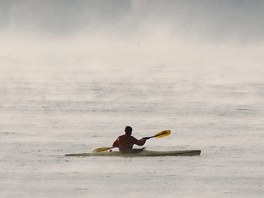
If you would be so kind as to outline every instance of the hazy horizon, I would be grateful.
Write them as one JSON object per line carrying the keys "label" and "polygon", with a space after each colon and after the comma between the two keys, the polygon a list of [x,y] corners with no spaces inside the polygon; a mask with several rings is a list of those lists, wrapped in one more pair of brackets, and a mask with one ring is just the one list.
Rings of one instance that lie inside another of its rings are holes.
{"label": "hazy horizon", "polygon": [[88,63],[97,65],[97,66],[109,64],[116,65],[121,64],[158,63],[176,63],[188,65],[198,62],[208,65],[212,63],[219,64],[227,59],[231,62],[237,62],[242,65],[254,62],[250,67],[258,67],[263,62],[262,57],[264,34],[264,25],[262,21],[264,14],[264,1],[243,1],[239,0],[223,1],[115,1],[35,1],[31,0],[19,1],[6,1],[0,0],[0,44],[1,62],[10,61],[22,61],[35,60],[40,61],[47,58],[51,61],[60,62],[67,64],[78,63],[84,65]]}

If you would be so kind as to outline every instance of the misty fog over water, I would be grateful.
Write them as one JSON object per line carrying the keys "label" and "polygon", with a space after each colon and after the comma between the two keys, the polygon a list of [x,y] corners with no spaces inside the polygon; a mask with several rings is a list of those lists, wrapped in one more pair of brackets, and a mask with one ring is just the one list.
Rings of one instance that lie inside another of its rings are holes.
{"label": "misty fog over water", "polygon": [[[121,197],[125,194],[129,197],[262,197],[264,193],[263,188],[263,161],[264,81],[263,55],[264,47],[264,1],[224,0],[190,0],[182,1],[118,0],[114,1],[54,0],[41,1],[37,0],[0,0],[0,177],[0,197]],[[121,134],[126,125],[131,125],[137,138],[149,136],[166,129],[173,130],[169,137],[149,140],[145,146],[150,150],[171,150],[200,149],[203,153],[198,157],[110,158],[75,158],[63,157],[67,153],[77,153],[88,152],[97,147],[110,146],[116,137]]]}

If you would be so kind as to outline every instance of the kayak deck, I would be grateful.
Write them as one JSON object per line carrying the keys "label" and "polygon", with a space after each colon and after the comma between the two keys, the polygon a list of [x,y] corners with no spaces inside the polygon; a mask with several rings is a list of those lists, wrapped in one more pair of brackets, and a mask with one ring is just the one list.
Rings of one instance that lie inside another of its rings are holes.
{"label": "kayak deck", "polygon": [[85,153],[69,154],[64,155],[66,156],[80,157],[91,156],[112,156],[131,157],[149,157],[168,156],[195,156],[200,155],[201,151],[202,150],[186,150],[168,151],[155,151],[143,150],[142,152],[133,154],[134,153],[128,154],[124,154],[118,151],[106,152]]}

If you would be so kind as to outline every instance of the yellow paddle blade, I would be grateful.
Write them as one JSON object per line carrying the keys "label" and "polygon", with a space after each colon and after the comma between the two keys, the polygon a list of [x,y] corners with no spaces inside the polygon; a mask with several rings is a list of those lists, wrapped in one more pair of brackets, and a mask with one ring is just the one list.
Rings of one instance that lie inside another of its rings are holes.
{"label": "yellow paddle blade", "polygon": [[107,151],[113,147],[99,147],[101,148],[97,148],[92,151],[94,152],[102,152]]}
{"label": "yellow paddle blade", "polygon": [[169,130],[165,130],[163,131],[158,133],[153,136],[153,137],[160,138],[167,136],[171,134],[171,131]]}

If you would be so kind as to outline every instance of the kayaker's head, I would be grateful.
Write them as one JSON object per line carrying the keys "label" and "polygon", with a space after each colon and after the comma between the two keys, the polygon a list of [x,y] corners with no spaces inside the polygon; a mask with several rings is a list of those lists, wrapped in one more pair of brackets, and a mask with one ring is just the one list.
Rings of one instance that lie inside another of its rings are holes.
{"label": "kayaker's head", "polygon": [[131,135],[132,133],[132,127],[128,126],[126,126],[125,131],[125,132],[127,135]]}

